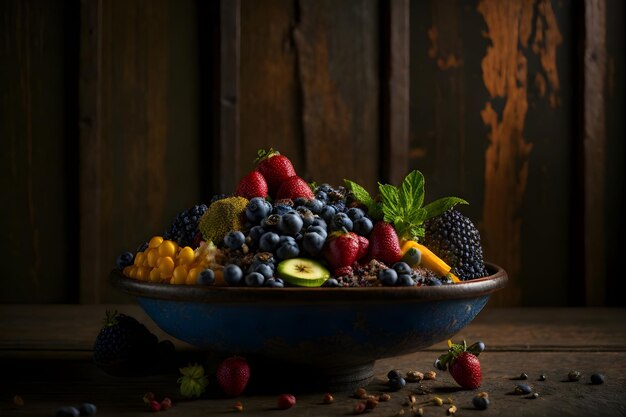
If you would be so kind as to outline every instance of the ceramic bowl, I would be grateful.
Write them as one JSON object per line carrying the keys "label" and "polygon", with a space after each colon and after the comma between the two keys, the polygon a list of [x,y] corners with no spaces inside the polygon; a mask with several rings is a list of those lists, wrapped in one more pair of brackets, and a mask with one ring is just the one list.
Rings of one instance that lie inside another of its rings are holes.
{"label": "ceramic bowl", "polygon": [[311,288],[290,287],[282,288],[216,287],[152,283],[126,278],[118,270],[111,273],[112,284],[119,290],[135,297],[143,309],[160,328],[172,336],[218,356],[241,355],[268,365],[276,372],[278,364],[288,371],[296,368],[327,387],[349,387],[360,384],[372,377],[374,360],[415,352],[452,337],[474,319],[483,308],[492,293],[504,287],[507,282],[507,274],[500,266],[487,264],[490,276],[483,278],[450,285],[419,287]]}

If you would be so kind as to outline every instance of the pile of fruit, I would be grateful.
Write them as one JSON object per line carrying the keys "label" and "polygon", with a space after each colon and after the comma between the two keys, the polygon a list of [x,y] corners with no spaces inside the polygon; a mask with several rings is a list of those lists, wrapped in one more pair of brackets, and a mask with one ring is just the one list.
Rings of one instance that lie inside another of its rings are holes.
{"label": "pile of fruit", "polygon": [[199,204],[178,214],[169,229],[161,236],[155,236],[141,246],[136,253],[126,252],[117,257],[117,266],[127,277],[144,281],[175,284],[268,287],[302,286],[309,287],[419,286],[448,284],[487,276],[479,232],[472,222],[454,207],[467,202],[457,197],[446,197],[424,205],[424,176],[418,171],[410,172],[400,185],[380,184],[376,195],[372,195],[361,186],[348,179],[340,186],[310,184],[298,176],[290,160],[280,152],[259,150],[253,171],[241,178],[233,194],[214,196],[209,205]]}

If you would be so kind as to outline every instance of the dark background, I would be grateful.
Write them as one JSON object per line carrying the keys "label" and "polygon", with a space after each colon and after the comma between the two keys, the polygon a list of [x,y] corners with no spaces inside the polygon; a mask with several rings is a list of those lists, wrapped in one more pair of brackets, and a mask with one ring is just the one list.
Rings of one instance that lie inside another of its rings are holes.
{"label": "dark background", "polygon": [[475,221],[481,232],[487,259],[504,267],[511,277],[506,289],[494,295],[492,304],[507,306],[580,306],[626,305],[616,288],[621,272],[624,188],[624,2],[620,0],[400,1],[351,0],[127,1],[0,0],[0,194],[3,270],[0,303],[83,303],[128,301],[109,287],[107,277],[119,252],[133,249],[150,236],[162,233],[176,213],[221,192],[232,192],[239,178],[250,170],[257,148],[273,147],[289,157],[304,179],[338,184],[348,177],[374,192],[377,180],[397,183],[411,169],[420,169],[426,177],[427,201],[453,194],[471,202],[461,210]]}

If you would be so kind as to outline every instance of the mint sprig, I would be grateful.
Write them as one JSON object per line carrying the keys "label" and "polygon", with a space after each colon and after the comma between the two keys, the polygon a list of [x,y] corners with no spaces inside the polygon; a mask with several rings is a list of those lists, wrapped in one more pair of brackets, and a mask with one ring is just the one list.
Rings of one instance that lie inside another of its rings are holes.
{"label": "mint sprig", "polygon": [[423,224],[426,220],[438,216],[458,204],[468,204],[466,200],[456,197],[444,197],[423,206],[425,194],[425,180],[423,175],[419,170],[414,170],[407,175],[399,187],[392,185],[379,183],[380,202],[375,199],[361,186],[351,180],[344,180],[347,189],[354,195],[355,199],[367,207],[370,217],[374,220],[383,220],[393,225],[400,239],[417,240],[426,234]]}
{"label": "mint sprig", "polygon": [[464,200],[457,197],[445,197],[423,206],[425,191],[425,180],[423,174],[417,169],[407,175],[399,188],[389,184],[379,184],[379,189],[382,199],[382,209],[385,221],[393,224],[399,237],[403,239],[417,240],[426,234],[422,222],[439,215],[458,204],[469,204]]}

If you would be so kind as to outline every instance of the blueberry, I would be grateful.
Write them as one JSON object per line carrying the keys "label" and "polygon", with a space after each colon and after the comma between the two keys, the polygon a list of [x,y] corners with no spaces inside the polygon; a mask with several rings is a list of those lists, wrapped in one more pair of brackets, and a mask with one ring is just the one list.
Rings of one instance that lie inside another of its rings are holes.
{"label": "blueberry", "polygon": [[290,237],[286,237],[289,239],[284,239],[278,246],[276,250],[276,255],[281,259],[288,259],[297,257],[300,253],[300,250],[295,240]]}
{"label": "blueberry", "polygon": [[215,276],[214,271],[208,268],[200,272],[200,273],[197,278],[197,283],[201,285],[209,285],[213,284],[215,280]]}
{"label": "blueberry", "polygon": [[407,274],[399,274],[398,277],[397,285],[400,286],[412,286],[416,285],[416,284],[411,275]]}
{"label": "blueberry", "polygon": [[390,269],[384,269],[379,271],[378,276],[378,278],[384,286],[394,286],[397,284],[398,280],[398,276],[397,272],[393,269],[389,268]]}
{"label": "blueberry", "polygon": [[447,367],[440,359],[436,359],[433,365],[436,369],[444,371],[448,368]]}
{"label": "blueberry", "polygon": [[318,233],[314,232],[307,232],[304,236],[302,242],[303,247],[309,254],[313,256],[317,255],[321,253],[324,246],[325,241],[325,237],[324,237]]}
{"label": "blueberry", "polygon": [[326,239],[328,234],[327,230],[324,227],[317,225],[315,226],[311,226],[305,230],[308,233],[316,233],[322,237],[324,239]]}
{"label": "blueberry", "polygon": [[137,252],[144,252],[149,246],[149,242],[144,242],[137,248]]}
{"label": "blueberry", "polygon": [[69,406],[71,407],[63,407],[58,410],[56,414],[56,417],[78,417],[80,416],[80,412],[77,408],[73,407]]}
{"label": "blueberry", "polygon": [[[476,355],[477,355],[485,350],[485,346],[484,342],[480,341],[479,341],[467,347],[467,350]],[[523,374],[521,375],[526,375],[526,378],[522,379],[527,379],[527,374]]]}
{"label": "blueberry", "polygon": [[298,207],[296,210],[297,214],[298,213],[302,220],[303,224],[302,223],[302,228],[306,228],[310,226],[313,222],[315,220],[315,216],[308,208],[304,207]]}
{"label": "blueberry", "polygon": [[243,273],[240,267],[234,264],[229,264],[224,267],[223,272],[223,277],[225,281],[228,285],[235,286],[241,283],[243,277]]}
{"label": "blueberry", "polygon": [[405,262],[397,262],[391,267],[399,274],[407,274],[409,275],[413,273],[413,271],[411,267]]}
{"label": "blueberry", "polygon": [[328,195],[325,191],[321,190],[320,191],[318,187],[318,191],[316,191],[315,195],[316,199],[323,202],[323,203],[327,203],[328,201]]}
{"label": "blueberry", "polygon": [[532,391],[532,389],[530,385],[526,384],[516,384],[514,391],[517,394],[530,394]]}
{"label": "blueberry", "polygon": [[96,414],[97,410],[96,406],[94,404],[90,403],[84,403],[80,405],[78,409],[81,416],[93,416]]}
{"label": "blueberry", "polygon": [[305,206],[308,200],[302,197],[298,197],[293,200],[293,203],[295,207],[301,206]]}
{"label": "blueberry", "polygon": [[244,244],[245,240],[245,235],[240,231],[229,231],[224,237],[223,241],[226,246],[231,249],[239,249]]}
{"label": "blueberry", "polygon": [[284,287],[284,283],[281,281],[277,279],[273,278],[267,278],[265,282],[265,286],[271,287],[274,288],[282,288]]}
{"label": "blueberry", "polygon": [[430,278],[428,285],[431,286],[441,286],[442,284],[441,280],[437,278],[433,277],[434,278]]}
{"label": "blueberry", "polygon": [[591,383],[595,385],[602,384],[604,383],[605,379],[604,375],[603,374],[595,373],[591,375],[590,380],[591,378]]}
{"label": "blueberry", "polygon": [[260,197],[253,197],[248,203],[246,207],[245,213],[248,220],[250,220],[253,224],[257,224],[271,213],[272,209],[272,204]]}
{"label": "blueberry", "polygon": [[391,380],[392,379],[397,379],[402,378],[402,376],[399,370],[395,369],[391,370],[387,373],[387,378]]}
{"label": "blueberry", "polygon": [[404,378],[400,377],[398,378],[389,379],[389,387],[393,390],[399,390],[405,386],[406,385],[406,381]]}
{"label": "blueberry", "polygon": [[484,410],[488,408],[490,404],[490,400],[486,397],[482,396],[476,396],[472,398],[472,403],[475,408],[480,410]]}
{"label": "blueberry", "polygon": [[274,273],[274,269],[270,266],[267,264],[259,264],[253,269],[255,270],[251,272],[257,272],[262,275],[266,279],[271,278]]}
{"label": "blueberry", "polygon": [[253,272],[248,274],[245,276],[245,282],[247,286],[254,287],[259,287],[263,285],[265,281],[265,277],[261,274],[257,272]]}
{"label": "blueberry", "polygon": [[261,237],[259,242],[259,246],[261,250],[269,252],[273,252],[280,239],[279,235],[273,232],[265,232]]}
{"label": "blueberry", "polygon": [[340,230],[344,228],[348,231],[352,231],[353,223],[346,213],[338,213],[332,218],[331,225],[332,230]]}
{"label": "blueberry", "polygon": [[364,211],[360,208],[356,207],[352,207],[348,209],[346,213],[351,220],[354,221],[364,217],[365,215]]}
{"label": "blueberry", "polygon": [[282,216],[282,220],[279,227],[282,232],[290,235],[294,235],[300,231],[303,225],[303,221],[298,213],[288,213]]}
{"label": "blueberry", "polygon": [[333,218],[337,213],[336,207],[327,205],[323,208],[319,214],[321,218],[325,220],[327,223],[331,223],[331,222]]}
{"label": "blueberry", "polygon": [[312,223],[311,222],[311,226],[317,226],[321,227],[325,230],[329,229],[328,228],[327,223],[322,217],[316,216],[315,216]]}
{"label": "blueberry", "polygon": [[323,285],[325,287],[339,287],[341,286],[337,280],[338,279],[332,278],[330,278],[326,280]]}
{"label": "blueberry", "polygon": [[116,261],[116,265],[119,270],[123,269],[127,266],[132,265],[134,260],[134,255],[130,252],[123,252],[123,253],[119,255]]}
{"label": "blueberry", "polygon": [[252,227],[249,232],[249,235],[253,241],[257,242],[261,239],[259,238],[267,231],[261,226],[257,225],[257,226]]}
{"label": "blueberry", "polygon": [[409,266],[416,266],[420,264],[421,260],[422,254],[420,250],[414,247],[412,247],[407,250],[403,256],[403,260],[405,260]]}
{"label": "blueberry", "polygon": [[313,213],[315,214],[319,214],[325,205],[323,201],[316,199],[312,199],[314,200],[311,200],[306,203],[306,207]]}
{"label": "blueberry", "polygon": [[371,232],[373,228],[373,224],[371,220],[367,217],[361,217],[353,222],[353,231],[359,235],[364,236],[368,236]]}
{"label": "blueberry", "polygon": [[292,206],[284,204],[278,204],[274,206],[273,212],[281,216],[288,213],[295,212],[295,211]]}

